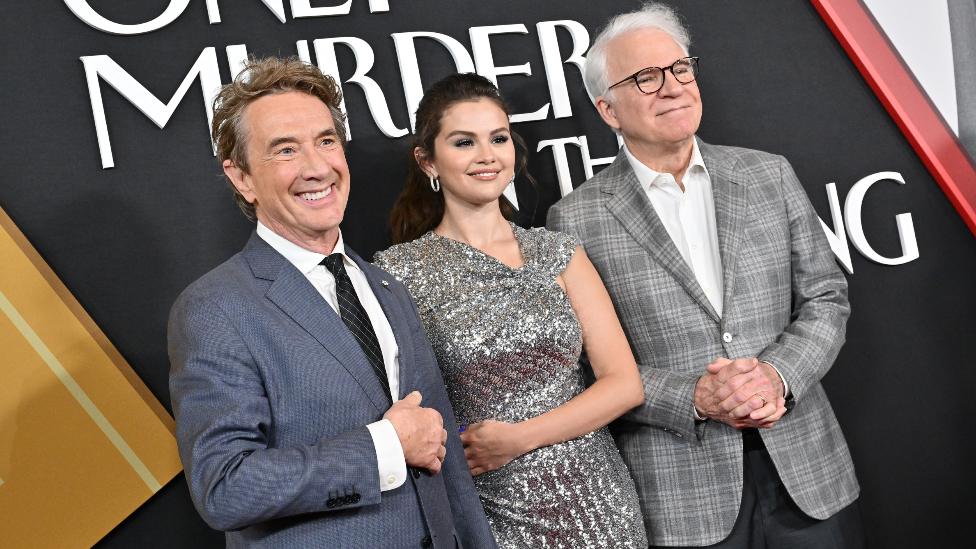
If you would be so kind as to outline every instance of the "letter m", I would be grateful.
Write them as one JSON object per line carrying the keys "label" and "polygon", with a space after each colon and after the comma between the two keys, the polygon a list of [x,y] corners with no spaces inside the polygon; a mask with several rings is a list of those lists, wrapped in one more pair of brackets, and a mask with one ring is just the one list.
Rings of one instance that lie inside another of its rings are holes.
{"label": "letter m", "polygon": [[165,126],[186,94],[195,77],[200,80],[209,129],[213,114],[212,102],[221,85],[215,48],[207,47],[201,53],[175,92],[166,104],[162,102],[107,55],[85,56],[80,58],[84,67],[94,120],[99,150],[103,169],[114,167],[114,161],[101,92],[99,78],[105,81],[157,125],[161,129]]}

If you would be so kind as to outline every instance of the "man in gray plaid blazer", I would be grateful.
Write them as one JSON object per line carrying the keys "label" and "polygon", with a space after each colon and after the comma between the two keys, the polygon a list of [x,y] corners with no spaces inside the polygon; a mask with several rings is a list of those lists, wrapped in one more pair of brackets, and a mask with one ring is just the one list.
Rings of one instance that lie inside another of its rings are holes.
{"label": "man in gray plaid blazer", "polygon": [[586,59],[585,83],[603,120],[623,138],[624,146],[612,164],[549,209],[548,227],[576,235],[603,278],[641,369],[647,400],[616,424],[616,438],[637,485],[650,543],[655,546],[705,546],[745,548],[859,547],[864,543],[856,501],[859,488],[845,440],[820,381],[834,361],[843,342],[849,309],[846,281],[835,262],[816,215],[788,162],[781,157],[748,149],[708,145],[695,137],[702,113],[697,79],[697,58],[688,56],[688,34],[671,8],[652,3],[639,11],[615,17],[595,40]]}
{"label": "man in gray plaid blazer", "polygon": [[170,384],[180,452],[193,503],[209,525],[224,532],[229,547],[494,549],[496,545],[469,472],[454,417],[436,361],[408,292],[395,278],[366,262],[344,245],[340,228],[350,187],[338,85],[314,67],[296,60],[254,60],[218,95],[213,123],[214,140],[228,180],[233,184],[239,205],[258,226],[242,251],[189,286],[174,304],[169,323]]}

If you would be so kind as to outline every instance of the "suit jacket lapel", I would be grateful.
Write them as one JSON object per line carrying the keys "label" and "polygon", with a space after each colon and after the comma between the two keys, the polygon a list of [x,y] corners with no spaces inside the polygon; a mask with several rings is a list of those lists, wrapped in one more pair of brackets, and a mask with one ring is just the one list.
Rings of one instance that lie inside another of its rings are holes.
{"label": "suit jacket lapel", "polygon": [[347,248],[347,253],[360,267],[364,273],[393,331],[399,351],[398,385],[399,389],[397,398],[401,399],[405,396],[406,388],[416,386],[414,378],[415,370],[408,366],[414,363],[414,351],[410,334],[405,333],[407,329],[407,325],[402,308],[397,302],[387,279],[377,278],[373,267],[356,254]]}
{"label": "suit jacket lapel", "polygon": [[717,232],[722,262],[723,278],[723,309],[728,312],[734,293],[734,277],[738,247],[741,241],[748,201],[747,185],[743,184],[734,170],[736,159],[717,148],[699,141],[701,153],[712,182]]}
{"label": "suit jacket lapel", "polygon": [[688,294],[718,322],[719,318],[697,281],[693,273],[681,255],[646,195],[631,167],[625,153],[621,150],[612,165],[608,167],[608,179],[602,188],[603,192],[614,195],[607,203],[607,208],[626,230],[664,269],[670,273]]}
{"label": "suit jacket lapel", "polygon": [[265,296],[321,344],[328,353],[354,377],[378,411],[385,411],[389,406],[385,392],[362,350],[341,319],[316,290],[304,275],[258,236],[254,234],[243,251],[255,277],[271,282]]}

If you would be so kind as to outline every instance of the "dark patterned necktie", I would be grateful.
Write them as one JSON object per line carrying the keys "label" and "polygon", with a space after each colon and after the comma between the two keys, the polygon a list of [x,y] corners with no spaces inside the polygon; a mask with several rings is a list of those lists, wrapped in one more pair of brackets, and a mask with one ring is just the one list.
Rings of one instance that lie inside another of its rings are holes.
{"label": "dark patterned necktie", "polygon": [[357,295],[354,287],[344,267],[342,254],[334,253],[324,258],[321,263],[335,276],[337,300],[341,319],[350,331],[363,351],[385,390],[387,396],[390,397],[390,389],[381,349],[376,335],[368,316]]}

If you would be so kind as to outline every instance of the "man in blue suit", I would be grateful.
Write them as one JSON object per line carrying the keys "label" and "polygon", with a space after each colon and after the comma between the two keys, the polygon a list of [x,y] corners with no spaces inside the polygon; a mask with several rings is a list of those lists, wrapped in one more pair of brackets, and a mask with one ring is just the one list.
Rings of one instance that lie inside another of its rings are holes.
{"label": "man in blue suit", "polygon": [[226,532],[227,546],[398,548],[402,547],[477,548],[496,547],[467,467],[454,418],[435,360],[407,291],[401,284],[345,247],[339,227],[350,188],[339,87],[317,69],[298,60],[254,60],[217,97],[212,132],[225,173],[244,212],[258,223],[256,230],[242,251],[188,287],[174,304],[169,323],[170,384],[180,452],[194,505],[210,526]]}

